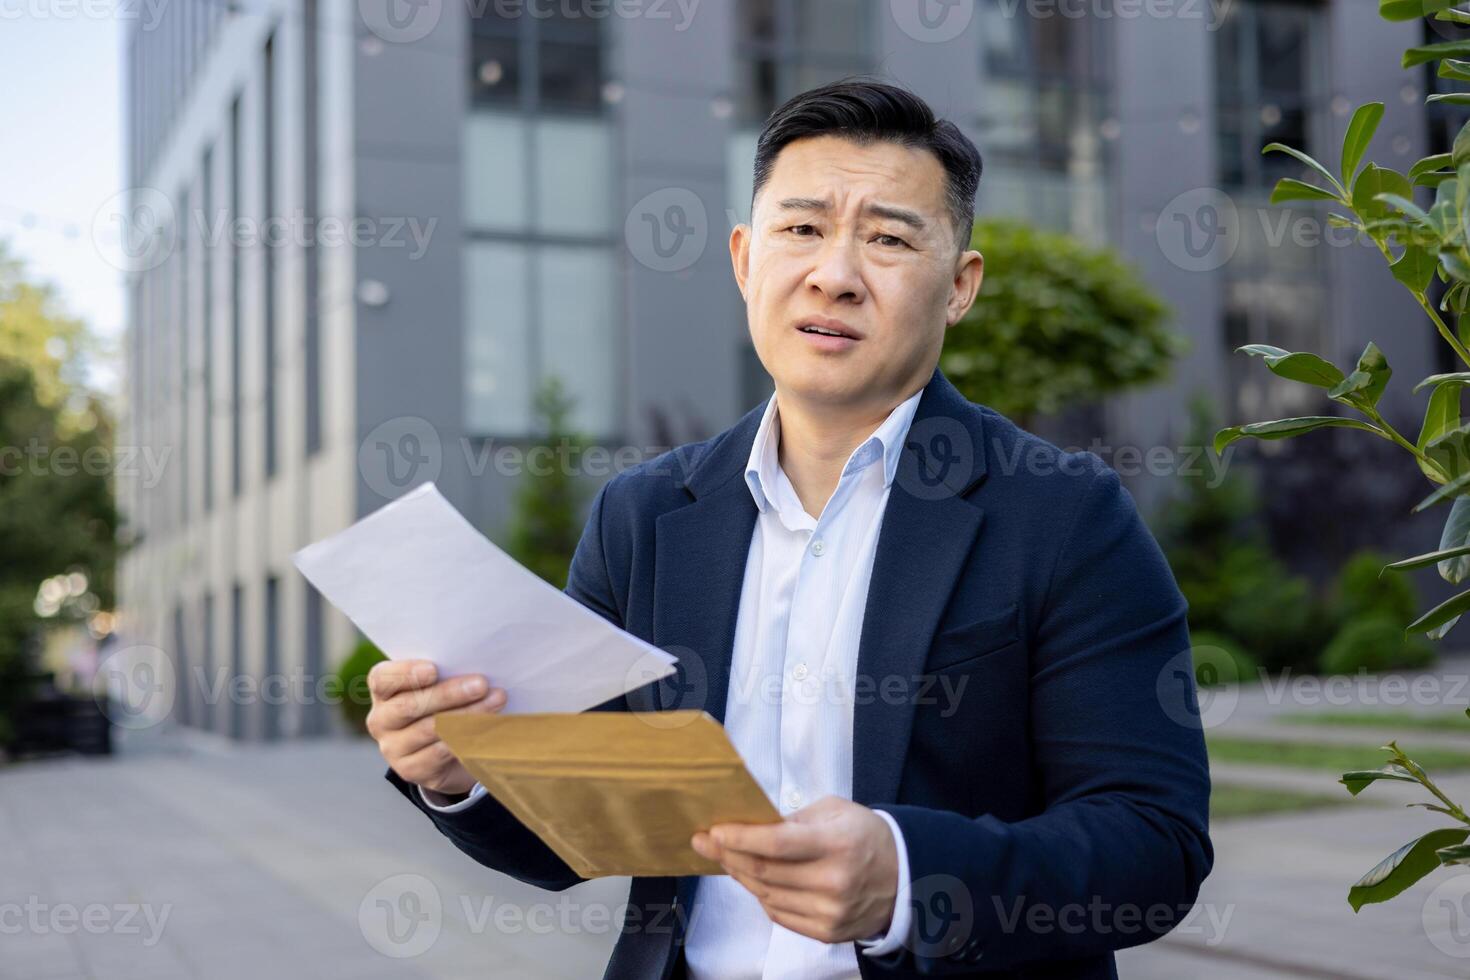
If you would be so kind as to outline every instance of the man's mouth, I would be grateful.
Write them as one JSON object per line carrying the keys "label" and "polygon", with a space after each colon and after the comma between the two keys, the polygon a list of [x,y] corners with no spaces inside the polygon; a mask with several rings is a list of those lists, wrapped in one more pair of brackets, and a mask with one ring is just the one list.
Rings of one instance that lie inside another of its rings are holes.
{"label": "man's mouth", "polygon": [[801,332],[811,334],[859,340],[861,335],[843,323],[825,318],[800,321],[796,328]]}

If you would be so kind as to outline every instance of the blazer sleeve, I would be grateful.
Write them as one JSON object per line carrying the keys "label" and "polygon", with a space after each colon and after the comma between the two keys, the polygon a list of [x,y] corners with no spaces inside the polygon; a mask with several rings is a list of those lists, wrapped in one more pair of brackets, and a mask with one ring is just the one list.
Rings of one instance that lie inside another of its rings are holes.
{"label": "blazer sleeve", "polygon": [[[1115,471],[1097,462],[1056,554],[1033,635],[1030,687],[1033,765],[1041,798],[1038,815],[1014,822],[904,805],[881,806],[900,824],[909,852],[913,922],[905,948],[883,962],[935,974],[1012,968],[1030,963],[1094,956],[1152,940],[1172,929],[1189,910],[1214,858],[1208,834],[1209,774],[1193,679],[1185,600],[1165,559]],[[984,778],[963,772],[964,760],[956,758],[956,778]]]}
{"label": "blazer sleeve", "polygon": [[[390,768],[384,773],[388,781],[433,822],[441,833],[475,861],[527,883],[549,890],[561,891],[584,880],[489,793],[482,795],[476,804],[451,814],[429,808],[414,787]],[[598,491],[570,567],[565,593],[620,627],[622,623],[604,555],[602,527],[603,506],[610,482]],[[620,697],[593,710],[626,710],[626,699]]]}

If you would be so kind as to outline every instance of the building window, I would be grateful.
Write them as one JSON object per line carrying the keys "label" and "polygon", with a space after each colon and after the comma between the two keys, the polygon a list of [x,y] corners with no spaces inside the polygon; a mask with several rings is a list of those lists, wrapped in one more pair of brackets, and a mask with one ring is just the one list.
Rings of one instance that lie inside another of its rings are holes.
{"label": "building window", "polygon": [[[236,583],[231,589],[229,646],[230,656],[230,674],[223,689],[227,693],[244,678],[244,587]],[[229,734],[236,739],[243,739],[245,734],[244,704],[232,700],[229,711]]]}
{"label": "building window", "polygon": [[756,143],[766,118],[783,102],[801,92],[852,75],[868,73],[873,67],[875,5],[862,0],[754,0],[736,5],[735,118],[727,149],[727,207],[742,220],[749,221]]}
{"label": "building window", "polygon": [[[1289,221],[1291,212],[1313,211],[1325,220],[1325,212],[1310,202],[1294,202],[1286,209],[1269,205],[1270,192],[1281,177],[1307,178],[1304,167],[1285,154],[1261,154],[1261,147],[1276,141],[1315,155],[1324,147],[1319,138],[1323,122],[1315,108],[1326,100],[1326,71],[1318,44],[1326,28],[1320,7],[1291,0],[1243,0],[1226,8],[1216,39],[1216,103],[1221,187],[1233,197],[1242,216],[1240,239],[1230,263],[1222,269],[1224,288],[1222,339],[1229,351],[1245,343],[1266,343],[1292,350],[1313,350],[1333,358],[1327,326],[1328,298],[1324,250],[1294,243],[1291,235],[1272,236],[1266,223],[1245,216],[1273,215]],[[1226,358],[1235,413],[1251,418],[1295,414],[1317,405],[1309,388],[1271,384],[1242,359]]]}
{"label": "building window", "polygon": [[206,593],[203,598],[202,609],[202,625],[203,641],[201,646],[202,660],[200,678],[200,711],[196,720],[198,726],[206,730],[213,730],[216,723],[216,703],[209,693],[218,689],[218,679],[215,675],[217,667],[215,652],[215,608],[213,593]]}
{"label": "building window", "polygon": [[314,224],[319,204],[318,47],[319,16],[317,0],[304,0],[302,9],[303,95],[300,136],[304,157],[303,211],[306,224],[304,252],[304,348],[305,406],[304,410],[305,450],[308,456],[317,453],[322,446],[321,363],[321,346],[319,313],[320,257],[315,244]]}
{"label": "building window", "polygon": [[[325,623],[322,597],[319,592],[302,578],[305,595],[305,613],[304,618],[305,676],[313,691],[323,691],[323,679],[326,674],[325,641]],[[328,712],[331,706],[324,699],[312,697],[303,704],[302,733],[309,735],[325,734],[329,729]]]}
{"label": "building window", "polygon": [[[243,250],[239,241],[232,241],[230,247],[230,310],[229,314],[230,436],[230,481],[232,494],[238,497],[243,487],[242,457],[242,325],[241,321]],[[229,207],[230,228],[241,216],[241,103],[238,95],[231,105],[230,118]]]}
{"label": "building window", "polygon": [[180,524],[186,523],[190,512],[191,483],[189,477],[190,454],[191,450],[190,397],[191,392],[190,335],[193,321],[191,288],[192,278],[189,232],[192,199],[190,189],[185,187],[179,193],[178,253],[177,258],[178,318],[176,327],[178,340],[178,357],[177,364],[178,392],[179,448],[177,461],[179,497],[177,510]]}
{"label": "building window", "polygon": [[[281,681],[277,680],[281,672],[279,634],[279,579],[275,576],[269,576],[265,583],[264,645],[265,662],[261,682],[261,691],[282,690]],[[279,738],[282,704],[261,698],[262,730],[263,737],[268,740]]]}
{"label": "building window", "polygon": [[982,0],[977,6],[981,42],[979,111],[973,122],[986,167],[978,193],[978,209],[990,215],[1011,215],[1100,244],[1110,241],[1111,220],[1107,185],[1109,140],[1117,126],[1113,103],[1110,19],[1092,15],[1066,16],[1055,10],[1030,12],[999,0]]}
{"label": "building window", "polygon": [[[264,379],[264,465],[266,478],[274,476],[277,471],[277,338],[276,305],[277,263],[284,243],[272,244],[268,238],[265,242],[264,278]],[[276,214],[275,160],[276,156],[275,125],[275,92],[276,88],[274,42],[273,37],[267,40],[264,50],[262,116],[262,147],[260,156],[263,184],[263,212],[267,227]]]}
{"label": "building window", "polygon": [[607,439],[620,430],[620,322],[613,211],[613,132],[605,113],[602,20],[549,4],[535,17],[508,5],[486,4],[471,23],[471,109],[464,126],[465,219],[468,241],[464,252],[466,381],[466,427],[475,435],[521,437],[534,433],[533,400],[538,381],[556,375],[576,400],[571,423],[586,434]]}
{"label": "building window", "polygon": [[[215,448],[213,419],[215,390],[214,352],[215,348],[215,327],[214,254],[209,235],[200,235],[202,302],[201,338],[202,354],[202,404],[201,408],[202,472],[203,505],[206,513],[212,509],[214,501],[214,454]],[[214,169],[213,148],[205,150],[201,167],[202,218],[206,227],[213,227],[215,220]]]}

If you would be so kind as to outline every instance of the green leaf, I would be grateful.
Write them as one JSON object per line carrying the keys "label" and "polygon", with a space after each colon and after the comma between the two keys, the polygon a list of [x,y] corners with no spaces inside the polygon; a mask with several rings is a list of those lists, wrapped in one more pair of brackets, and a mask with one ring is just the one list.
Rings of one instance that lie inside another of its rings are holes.
{"label": "green leaf", "polygon": [[[1470,845],[1460,844],[1438,849],[1436,855],[1441,865],[1446,866],[1470,864]],[[1442,812],[1450,812],[1439,807]]]}
{"label": "green leaf", "polygon": [[[1383,194],[1394,194],[1406,199],[1412,199],[1412,185],[1406,176],[1369,162],[1363,168],[1354,181],[1351,197],[1352,206],[1365,224],[1394,216],[1387,204],[1378,197]],[[1380,242],[1386,238],[1386,232],[1371,232]]]}
{"label": "green leaf", "polygon": [[1385,565],[1383,570],[1405,570],[1423,567],[1436,563],[1441,560],[1462,555],[1470,555],[1470,544],[1457,547],[1439,550],[1404,559]]}
{"label": "green leaf", "polygon": [[[1470,498],[1461,498],[1455,500],[1442,532],[1439,550],[1453,550],[1470,544]],[[1470,558],[1458,557],[1441,561],[1438,565],[1439,574],[1449,584],[1458,584],[1470,576]]]}
{"label": "green leaf", "polygon": [[1423,295],[1430,286],[1438,266],[1438,257],[1436,253],[1420,245],[1408,245],[1399,259],[1392,263],[1391,270],[1395,278],[1417,295]]}
{"label": "green leaf", "polygon": [[1457,105],[1465,105],[1470,104],[1470,93],[1462,92],[1455,92],[1451,93],[1437,93],[1427,96],[1425,100],[1426,104],[1432,104],[1439,103]]}
{"label": "green leaf", "polygon": [[1349,891],[1349,902],[1355,912],[1360,910],[1363,905],[1385,901],[1394,897],[1440,866],[1436,853],[1439,849],[1463,842],[1470,833],[1470,829],[1447,828],[1430,832],[1402,847],[1386,858],[1361,878]]}
{"label": "green leaf", "polygon": [[1270,198],[1271,205],[1297,200],[1339,200],[1338,196],[1332,191],[1315,186],[1293,178],[1286,177],[1279,180]]}
{"label": "green leaf", "polygon": [[1214,439],[1214,450],[1218,455],[1227,446],[1241,438],[1249,437],[1265,440],[1275,440],[1293,437],[1322,428],[1333,427],[1353,428],[1371,432],[1387,439],[1389,435],[1376,426],[1354,419],[1335,416],[1310,416],[1291,418],[1224,428],[1217,432]]}
{"label": "green leaf", "polygon": [[1439,641],[1452,630],[1461,617],[1457,615],[1438,626],[1426,632],[1426,639],[1433,641]]}
{"label": "green leaf", "polygon": [[1289,352],[1281,348],[1263,344],[1252,344],[1237,348],[1237,352],[1243,352],[1256,356],[1261,356],[1271,371],[1280,377],[1324,388],[1332,388],[1344,379],[1343,372],[1334,365],[1317,355],[1309,352]]}
{"label": "green leaf", "polygon": [[1449,22],[1470,25],[1470,11],[1450,8],[1442,10],[1435,14],[1434,19]]}
{"label": "green leaf", "polygon": [[1438,11],[1452,6],[1461,0],[1380,0],[1380,16],[1389,21],[1405,21],[1427,16]]}
{"label": "green leaf", "polygon": [[1462,41],[1451,41],[1413,47],[1406,50],[1401,60],[1401,67],[1406,69],[1444,58],[1463,58],[1470,57],[1470,42]]}
{"label": "green leaf", "polygon": [[1310,156],[1303,152],[1280,143],[1272,143],[1262,148],[1262,155],[1271,152],[1282,152],[1287,154],[1315,170],[1325,178],[1334,189],[1338,192],[1338,196],[1345,199],[1349,196],[1342,184],[1320,163]]}
{"label": "green leaf", "polygon": [[1344,773],[1339,780],[1354,797],[1371,783],[1381,780],[1389,780],[1411,782],[1419,781],[1402,766],[1395,763],[1391,763],[1375,770],[1361,770]]}
{"label": "green leaf", "polygon": [[1369,342],[1360,357],[1356,369],[1328,393],[1328,397],[1356,407],[1375,407],[1387,385],[1392,373],[1384,354],[1373,342]]}
{"label": "green leaf", "polygon": [[1428,376],[1413,389],[1413,393],[1417,393],[1427,387],[1451,383],[1456,383],[1460,385],[1470,385],[1470,372],[1453,372]]}
{"label": "green leaf", "polygon": [[1444,249],[1439,252],[1439,260],[1444,266],[1447,272],[1460,281],[1470,281],[1470,264],[1463,259],[1458,250]]}
{"label": "green leaf", "polygon": [[[1422,500],[1412,508],[1411,513],[1418,513],[1432,506],[1445,498],[1456,496],[1470,486],[1470,471],[1455,477]],[[1421,465],[1421,469],[1425,469],[1427,475],[1439,483],[1437,475],[1433,474]]]}
{"label": "green leaf", "polygon": [[[1429,400],[1415,447],[1424,453],[1430,443],[1460,426],[1461,408],[1461,389],[1464,383],[1457,381],[1444,381],[1435,388]],[[1435,470],[1420,461],[1419,466],[1426,476],[1438,483],[1447,482]],[[1451,476],[1457,471],[1448,470]]]}
{"label": "green leaf", "polygon": [[1414,181],[1423,174],[1453,167],[1452,155],[1447,153],[1430,156],[1422,159],[1412,166],[1408,174],[1409,180]]}
{"label": "green leaf", "polygon": [[1451,59],[1443,59],[1437,72],[1438,77],[1452,80],[1465,81],[1470,81],[1470,61]]}
{"label": "green leaf", "polygon": [[1384,103],[1376,102],[1360,106],[1355,112],[1345,135],[1342,152],[1342,176],[1344,184],[1351,185],[1359,164],[1384,115]]}
{"label": "green leaf", "polygon": [[1457,133],[1452,145],[1452,163],[1456,169],[1470,161],[1470,121],[1466,122]]}
{"label": "green leaf", "polygon": [[1453,617],[1457,617],[1470,610],[1470,590],[1447,600],[1424,614],[1406,628],[1405,633],[1426,632],[1446,622]]}

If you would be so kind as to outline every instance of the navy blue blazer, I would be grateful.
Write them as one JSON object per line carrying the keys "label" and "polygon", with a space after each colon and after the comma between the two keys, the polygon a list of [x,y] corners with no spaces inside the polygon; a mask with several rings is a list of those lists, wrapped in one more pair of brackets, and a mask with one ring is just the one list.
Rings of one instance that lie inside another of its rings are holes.
{"label": "navy blue blazer", "polygon": [[[853,732],[853,799],[893,815],[907,841],[914,925],[902,951],[880,960],[857,956],[864,978],[928,975],[1115,978],[1112,951],[1150,941],[1175,926],[1191,906],[1214,858],[1207,828],[1209,778],[1193,683],[1184,599],[1162,554],[1116,473],[1092,453],[1067,453],[967,399],[936,369],[918,404],[882,522],[859,646]],[[763,409],[758,406],[727,431],[621,472],[598,492],[571,567],[567,593],[621,627],[679,656],[680,673],[601,707],[614,710],[701,708],[723,721],[739,596],[757,510],[742,475]],[[459,848],[482,864],[546,889],[563,890],[581,879],[492,797],[454,815],[431,811],[391,769],[386,776]],[[634,878],[626,920],[604,976],[620,980],[682,976],[682,944],[695,878]]]}

